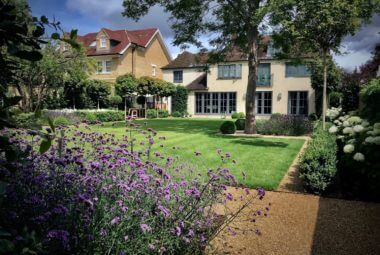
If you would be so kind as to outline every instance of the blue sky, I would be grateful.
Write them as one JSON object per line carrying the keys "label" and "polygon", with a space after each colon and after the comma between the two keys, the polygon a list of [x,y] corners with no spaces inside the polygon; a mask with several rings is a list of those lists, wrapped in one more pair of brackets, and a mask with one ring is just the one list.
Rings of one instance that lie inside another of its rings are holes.
{"label": "blue sky", "polygon": [[[144,17],[137,23],[122,17],[122,0],[29,0],[29,4],[34,16],[38,16],[45,15],[51,19],[54,17],[56,20],[60,21],[64,30],[69,31],[74,28],[78,29],[78,33],[81,35],[91,32],[95,32],[104,27],[112,29],[133,29],[153,27],[158,27],[163,35],[173,57],[182,51],[171,44],[173,36],[168,19],[169,15],[163,12],[159,7],[155,7]],[[370,24],[364,26],[357,32],[355,36],[350,36],[345,39],[342,46],[342,51],[346,53],[341,56],[334,56],[339,65],[347,69],[352,70],[355,66],[359,66],[371,57],[371,52],[375,44],[380,41],[380,16],[375,16]],[[190,48],[190,51],[198,51],[194,48]]]}

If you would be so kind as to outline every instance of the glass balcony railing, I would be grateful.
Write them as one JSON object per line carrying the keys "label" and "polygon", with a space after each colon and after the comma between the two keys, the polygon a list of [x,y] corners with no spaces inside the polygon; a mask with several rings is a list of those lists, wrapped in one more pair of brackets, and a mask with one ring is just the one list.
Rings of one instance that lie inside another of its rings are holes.
{"label": "glass balcony railing", "polygon": [[268,74],[259,74],[257,80],[257,86],[271,86],[272,84],[272,75]]}

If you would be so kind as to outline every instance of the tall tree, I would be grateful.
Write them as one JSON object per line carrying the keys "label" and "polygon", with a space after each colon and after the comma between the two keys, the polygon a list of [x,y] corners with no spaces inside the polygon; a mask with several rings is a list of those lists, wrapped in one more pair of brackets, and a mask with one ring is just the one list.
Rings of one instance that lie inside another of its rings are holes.
{"label": "tall tree", "polygon": [[219,56],[218,60],[223,59],[228,50],[233,47],[237,47],[247,56],[249,69],[246,96],[246,121],[245,132],[251,134],[257,132],[255,114],[255,103],[256,85],[258,65],[258,50],[260,42],[260,31],[264,18],[270,10],[269,5],[270,0],[169,0],[165,1],[159,0],[124,0],[123,5],[125,9],[123,15],[138,21],[140,17],[148,13],[149,9],[156,5],[162,6],[166,12],[171,14],[171,19],[173,22],[171,26],[174,32],[174,45],[185,47],[191,44],[201,48],[202,46],[200,35],[213,35],[209,40],[209,44],[214,47]]}
{"label": "tall tree", "polygon": [[339,48],[344,37],[348,35],[353,35],[363,22],[369,21],[373,13],[379,10],[379,0],[273,0],[273,6],[277,9],[272,12],[271,22],[278,27],[275,34],[276,45],[281,47],[284,52],[289,52],[301,54],[310,53],[314,53],[322,60],[323,70],[323,105],[322,110],[323,126],[325,129],[325,116],[327,108],[327,83],[328,61],[332,53],[339,53]]}

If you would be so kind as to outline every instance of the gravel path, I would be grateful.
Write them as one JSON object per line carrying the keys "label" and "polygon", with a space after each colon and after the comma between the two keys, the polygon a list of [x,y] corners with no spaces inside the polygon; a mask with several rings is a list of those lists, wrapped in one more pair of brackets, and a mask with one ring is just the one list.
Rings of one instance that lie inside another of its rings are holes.
{"label": "gravel path", "polygon": [[[261,218],[255,224],[244,221],[244,216],[234,222],[234,226],[240,230],[235,237],[229,233],[222,233],[214,242],[215,251],[209,251],[210,254],[235,254],[258,255],[295,255],[300,254],[325,255],[370,255],[380,254],[380,204],[325,198],[306,194],[279,192],[268,192],[264,200],[256,202],[263,206],[269,202],[272,204],[269,216]],[[263,233],[259,236],[251,231],[257,228]],[[235,201],[233,206],[237,206],[240,202]],[[231,189],[237,196],[235,189]]]}
{"label": "gravel path", "polygon": [[295,159],[280,183],[277,189],[277,191],[293,192],[302,192],[304,191],[302,181],[299,175],[298,168],[299,170],[299,161],[303,153],[307,146],[310,139],[310,137],[305,137],[305,141],[298,154]]}

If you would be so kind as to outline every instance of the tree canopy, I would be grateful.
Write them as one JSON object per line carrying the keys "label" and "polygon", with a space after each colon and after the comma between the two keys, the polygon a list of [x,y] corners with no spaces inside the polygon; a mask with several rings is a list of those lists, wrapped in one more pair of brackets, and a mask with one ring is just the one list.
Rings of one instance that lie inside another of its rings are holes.
{"label": "tree canopy", "polygon": [[344,37],[348,35],[353,35],[356,31],[364,22],[368,22],[374,13],[380,10],[379,0],[284,0],[273,0],[273,5],[274,9],[271,15],[270,23],[276,27],[274,37],[276,46],[281,48],[284,54],[290,54],[294,56],[304,56],[308,54],[321,58],[323,67],[323,107],[322,111],[323,117],[323,127],[325,124],[325,116],[327,104],[327,85],[328,59],[332,52],[339,53],[341,43]]}
{"label": "tree canopy", "polygon": [[148,13],[149,9],[155,5],[159,5],[163,7],[166,13],[170,13],[171,27],[174,33],[174,37],[173,44],[185,48],[190,45],[194,45],[200,48],[204,46],[201,40],[201,35],[208,35],[208,44],[215,48],[208,60],[214,62],[222,60],[232,47],[237,47],[247,56],[249,68],[247,91],[246,92],[246,133],[256,133],[255,110],[255,100],[257,71],[259,63],[258,58],[258,49],[261,41],[260,30],[266,28],[263,24],[264,18],[270,11],[270,1],[264,0],[237,1],[229,0],[170,0],[166,1],[156,0],[123,0],[124,11],[123,15],[137,21],[141,17]]}

